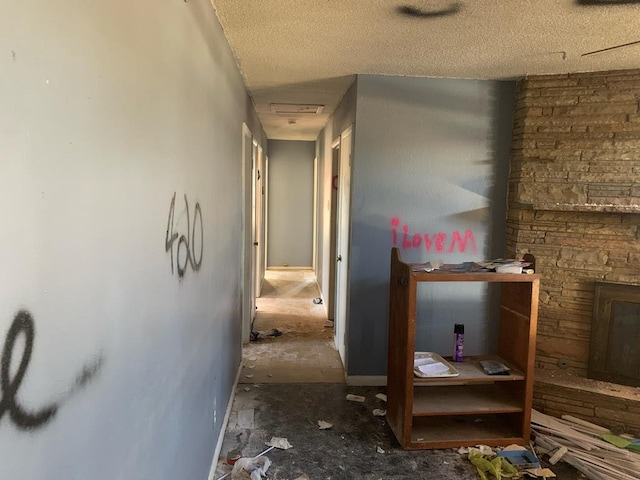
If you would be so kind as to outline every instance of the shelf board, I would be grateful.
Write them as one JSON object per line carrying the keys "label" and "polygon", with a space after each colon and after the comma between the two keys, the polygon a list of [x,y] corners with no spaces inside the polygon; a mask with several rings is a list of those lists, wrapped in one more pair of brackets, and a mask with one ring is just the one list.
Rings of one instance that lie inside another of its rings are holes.
{"label": "shelf board", "polygon": [[[442,377],[424,378],[414,377],[414,386],[427,386],[435,384],[445,384],[449,383],[453,384],[495,382],[521,381],[525,379],[523,372],[515,367],[511,364],[497,356],[470,356],[465,358],[463,362],[453,362],[450,357],[445,358],[459,372],[459,376],[453,377]],[[501,362],[511,369],[509,375],[487,375],[482,369],[479,360],[493,360]]]}
{"label": "shelf board", "polygon": [[532,283],[540,278],[539,274],[509,274],[490,272],[457,273],[435,270],[431,272],[412,271],[411,275],[417,282],[471,282],[475,281],[480,282],[504,282],[508,283],[513,282]]}
{"label": "shelf board", "polygon": [[523,401],[515,395],[513,389],[505,388],[506,384],[494,383],[490,384],[460,385],[446,385],[429,388],[414,388],[412,416],[464,415],[473,415],[495,413],[515,413],[523,411]]}
{"label": "shelf board", "polygon": [[445,417],[424,417],[414,418],[412,427],[411,442],[404,448],[411,449],[440,448],[456,448],[462,446],[474,446],[480,444],[486,444],[492,446],[504,446],[512,444],[525,444],[527,440],[519,429],[514,426],[519,424],[519,416],[507,415],[488,415],[477,417],[470,417],[466,416],[460,417],[453,416]]}

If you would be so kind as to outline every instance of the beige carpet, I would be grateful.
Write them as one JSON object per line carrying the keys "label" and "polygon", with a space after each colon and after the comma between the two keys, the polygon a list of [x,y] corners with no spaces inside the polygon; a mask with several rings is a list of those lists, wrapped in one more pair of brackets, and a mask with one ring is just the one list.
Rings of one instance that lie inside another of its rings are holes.
{"label": "beige carpet", "polygon": [[324,304],[313,304],[313,299],[320,296],[313,270],[285,269],[281,270],[267,270],[261,295],[256,302],[258,308],[252,331],[268,335],[276,328],[282,336],[268,336],[257,341],[253,341],[243,347],[243,367],[239,383],[251,384],[264,383],[344,383],[344,370],[338,353],[334,346],[333,329],[325,326],[327,320]]}

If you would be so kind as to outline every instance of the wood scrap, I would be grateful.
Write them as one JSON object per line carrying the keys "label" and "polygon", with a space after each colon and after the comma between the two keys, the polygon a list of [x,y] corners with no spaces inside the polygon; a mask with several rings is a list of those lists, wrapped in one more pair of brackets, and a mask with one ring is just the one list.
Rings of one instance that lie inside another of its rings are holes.
{"label": "wood scrap", "polygon": [[541,413],[534,410],[532,414],[532,431],[535,438],[536,446],[549,455],[554,462],[559,460],[568,463],[585,475],[589,480],[638,480],[640,469],[640,454],[608,443],[600,438],[609,430],[592,423],[566,415],[561,420]]}

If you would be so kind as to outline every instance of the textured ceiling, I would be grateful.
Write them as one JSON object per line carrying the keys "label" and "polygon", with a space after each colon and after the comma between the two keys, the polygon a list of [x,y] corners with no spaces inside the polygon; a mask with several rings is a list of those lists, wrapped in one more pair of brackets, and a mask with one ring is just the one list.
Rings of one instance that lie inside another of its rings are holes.
{"label": "textured ceiling", "polygon": [[[211,0],[233,51],[268,137],[273,139],[314,140],[353,80],[353,74],[375,74],[488,79],[508,79],[528,75],[640,68],[640,2],[631,0],[406,0]],[[287,115],[271,113],[271,103],[301,103],[326,105],[320,115],[299,114]],[[634,42],[639,43],[588,55],[583,54]]]}

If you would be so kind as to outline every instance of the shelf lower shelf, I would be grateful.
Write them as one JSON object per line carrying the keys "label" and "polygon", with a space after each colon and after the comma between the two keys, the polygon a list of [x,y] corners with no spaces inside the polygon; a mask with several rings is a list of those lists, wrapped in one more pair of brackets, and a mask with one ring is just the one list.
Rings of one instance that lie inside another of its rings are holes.
{"label": "shelf lower shelf", "polygon": [[493,384],[455,385],[436,386],[429,388],[414,388],[413,397],[413,416],[464,415],[472,415],[494,413],[515,413],[523,411],[523,402],[515,388],[505,388],[510,386],[503,383]]}
{"label": "shelf lower shelf", "polygon": [[456,448],[462,446],[473,446],[479,444],[488,444],[492,446],[506,446],[512,444],[525,444],[528,440],[518,426],[521,421],[521,416],[516,414],[508,415],[453,416],[437,417],[419,417],[413,419],[410,443],[403,447],[408,449],[443,448]]}

